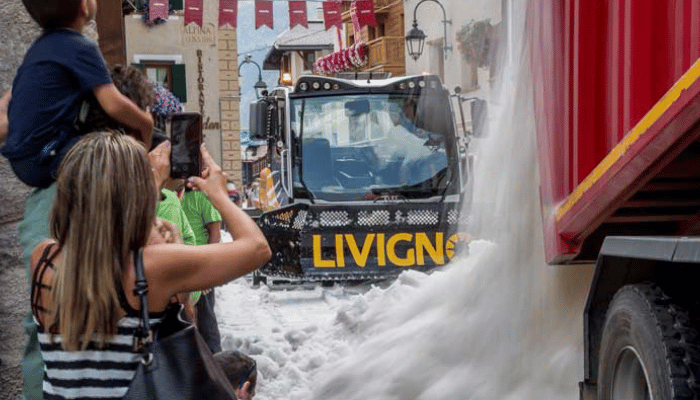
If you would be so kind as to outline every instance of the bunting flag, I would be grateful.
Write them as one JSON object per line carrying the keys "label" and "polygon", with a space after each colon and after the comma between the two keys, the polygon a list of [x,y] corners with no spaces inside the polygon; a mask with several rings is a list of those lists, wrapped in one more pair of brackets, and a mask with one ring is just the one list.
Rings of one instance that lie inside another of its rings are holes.
{"label": "bunting flag", "polygon": [[377,23],[375,13],[373,0],[356,0],[354,3],[356,7],[357,18],[360,28],[367,26],[376,27]]}
{"label": "bunting flag", "polygon": [[203,0],[186,0],[185,6],[184,19],[184,25],[186,26],[193,22],[201,27],[203,23]]}
{"label": "bunting flag", "polygon": [[289,28],[292,29],[297,25],[301,25],[306,28],[308,28],[308,22],[306,1],[289,1]]}
{"label": "bunting flag", "polygon": [[237,28],[237,22],[238,0],[220,0],[219,3],[220,7],[219,12],[219,27],[229,24],[233,29]]}
{"label": "bunting flag", "polygon": [[325,29],[327,30],[334,26],[336,26],[339,30],[342,29],[342,6],[340,1],[332,0],[328,0],[323,2],[323,9],[325,24]]}
{"label": "bunting flag", "polygon": [[164,20],[168,20],[169,8],[169,0],[151,0],[149,4],[149,22],[153,22],[159,18]]}
{"label": "bunting flag", "polygon": [[263,26],[267,26],[271,29],[274,29],[273,22],[273,2],[266,0],[255,0],[255,18],[256,30]]}

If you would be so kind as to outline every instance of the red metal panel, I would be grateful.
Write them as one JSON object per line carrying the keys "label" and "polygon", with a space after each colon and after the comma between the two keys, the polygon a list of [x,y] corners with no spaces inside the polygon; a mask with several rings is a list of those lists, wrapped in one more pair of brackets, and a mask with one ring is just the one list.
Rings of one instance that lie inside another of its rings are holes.
{"label": "red metal panel", "polygon": [[[577,203],[577,212],[561,218],[557,226],[551,221],[556,205],[571,200],[570,196],[614,147],[643,117],[700,55],[700,8],[689,0],[542,0],[530,2],[533,46],[533,72],[535,88],[542,199],[548,261],[571,257],[576,251],[576,243],[595,228],[602,215],[614,208],[616,204],[600,204],[602,197],[590,197],[595,206]],[[606,186],[606,190],[623,191],[622,187]],[[642,170],[625,170],[626,174],[642,173]],[[630,152],[627,156],[640,157],[638,153]],[[617,194],[610,195],[608,200],[619,198]],[[609,166],[611,171],[621,166]]]}

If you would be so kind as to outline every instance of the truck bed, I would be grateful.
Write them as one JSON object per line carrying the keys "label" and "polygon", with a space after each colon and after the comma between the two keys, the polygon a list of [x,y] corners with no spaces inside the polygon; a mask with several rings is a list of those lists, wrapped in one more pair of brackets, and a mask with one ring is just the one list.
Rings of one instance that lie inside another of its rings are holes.
{"label": "truck bed", "polygon": [[698,122],[700,118],[700,65],[696,62],[700,56],[700,9],[691,2],[664,0],[645,2],[630,0],[542,0],[529,3],[533,86],[540,172],[540,193],[542,204],[546,257],[549,264],[594,261],[606,235],[692,235],[700,231],[700,165],[697,161],[700,150]]}

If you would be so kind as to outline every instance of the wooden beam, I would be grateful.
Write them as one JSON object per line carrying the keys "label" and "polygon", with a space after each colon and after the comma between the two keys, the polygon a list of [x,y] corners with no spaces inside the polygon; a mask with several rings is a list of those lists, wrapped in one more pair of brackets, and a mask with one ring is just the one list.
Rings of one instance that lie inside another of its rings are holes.
{"label": "wooden beam", "polygon": [[111,66],[117,64],[126,65],[126,51],[124,21],[121,1],[100,1],[97,8],[96,22],[99,39],[99,45],[107,64]]}

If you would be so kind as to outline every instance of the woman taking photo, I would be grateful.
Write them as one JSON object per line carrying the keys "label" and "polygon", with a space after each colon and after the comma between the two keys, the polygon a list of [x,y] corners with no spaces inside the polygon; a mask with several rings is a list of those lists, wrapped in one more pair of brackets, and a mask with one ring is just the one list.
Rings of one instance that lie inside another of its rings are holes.
{"label": "woman taking photo", "polygon": [[42,355],[46,364],[43,387],[45,398],[121,398],[126,393],[141,357],[133,348],[134,333],[139,324],[139,298],[134,293],[135,275],[133,255],[143,247],[143,262],[149,289],[148,300],[151,322],[156,325],[176,294],[219,286],[251,272],[264,264],[271,254],[264,236],[253,220],[230,200],[226,188],[226,176],[202,147],[202,155],[205,168],[201,177],[189,178],[188,185],[203,192],[221,214],[234,239],[232,242],[197,246],[164,243],[148,245],[150,235],[160,235],[154,228],[157,199],[156,177],[166,177],[169,170],[167,144],[162,147],[160,157],[151,165],[145,149],[130,137],[116,133],[99,132],[86,135],[67,154],[60,167],[55,200],[51,211],[50,230],[53,238],[39,243],[32,255],[32,307],[38,327]]}

